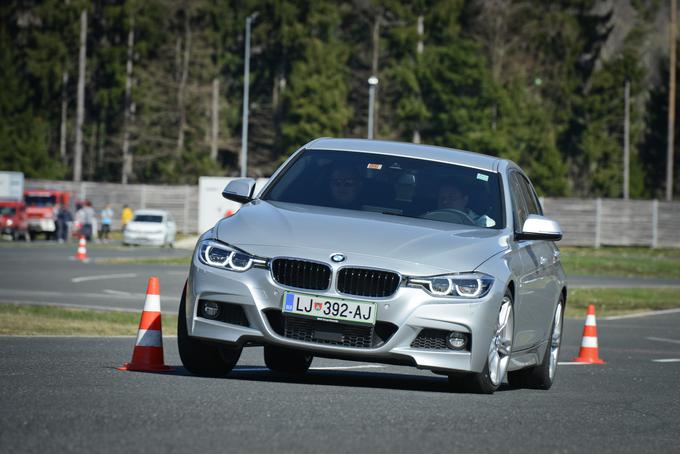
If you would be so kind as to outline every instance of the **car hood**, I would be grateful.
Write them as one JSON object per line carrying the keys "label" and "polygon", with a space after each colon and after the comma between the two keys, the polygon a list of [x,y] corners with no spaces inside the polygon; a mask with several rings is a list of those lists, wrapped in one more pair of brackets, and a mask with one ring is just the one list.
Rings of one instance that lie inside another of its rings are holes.
{"label": "car hood", "polygon": [[320,260],[330,264],[330,254],[343,253],[347,259],[342,265],[385,267],[402,273],[426,275],[447,272],[464,272],[473,270],[490,257],[507,248],[507,236],[499,230],[459,225],[435,221],[371,213],[257,200],[244,206],[234,215],[219,222],[212,235],[224,242],[241,248],[250,253],[266,257],[285,256]]}

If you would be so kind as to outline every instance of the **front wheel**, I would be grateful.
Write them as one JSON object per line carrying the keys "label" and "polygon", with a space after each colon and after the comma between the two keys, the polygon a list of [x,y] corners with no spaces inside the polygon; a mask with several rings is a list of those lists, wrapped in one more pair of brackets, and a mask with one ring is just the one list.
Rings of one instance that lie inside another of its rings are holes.
{"label": "front wheel", "polygon": [[264,345],[264,360],[267,367],[272,370],[278,372],[292,374],[304,374],[309,368],[313,359],[313,355],[301,351],[269,345]]}
{"label": "front wheel", "polygon": [[186,286],[181,299],[178,317],[178,325],[177,334],[178,348],[181,360],[184,366],[187,370],[195,375],[213,377],[220,377],[229,373],[235,366],[242,352],[242,347],[229,347],[216,343],[195,339],[188,335],[186,320],[185,304]]}
{"label": "front wheel", "polygon": [[549,341],[541,363],[537,366],[508,373],[508,380],[512,386],[520,388],[528,388],[548,390],[552,386],[557,368],[558,363],[558,359],[561,343],[564,309],[564,298],[562,295],[558,303],[554,314]]}
{"label": "front wheel", "polygon": [[512,294],[507,290],[501,304],[489,347],[485,365],[481,373],[476,373],[460,375],[449,375],[449,381],[452,386],[476,393],[483,394],[492,394],[499,388],[506,374],[510,359],[514,332],[514,318]]}

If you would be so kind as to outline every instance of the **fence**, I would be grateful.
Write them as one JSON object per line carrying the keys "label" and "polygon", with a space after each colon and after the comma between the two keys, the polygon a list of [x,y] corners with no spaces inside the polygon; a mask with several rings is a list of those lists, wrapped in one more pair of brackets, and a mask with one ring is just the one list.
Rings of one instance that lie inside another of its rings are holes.
{"label": "fence", "polygon": [[175,219],[178,231],[185,233],[192,233],[198,231],[198,186],[175,186],[132,184],[125,185],[112,183],[101,183],[87,182],[77,183],[61,181],[37,180],[27,180],[25,185],[27,189],[46,189],[66,191],[72,193],[72,199],[83,200],[90,200],[97,211],[101,210],[106,204],[111,204],[116,214],[113,220],[112,229],[120,229],[120,215],[123,205],[129,205],[133,210],[148,208],[168,210]]}
{"label": "fence", "polygon": [[[565,236],[560,244],[578,246],[596,246],[606,245],[619,246],[680,247],[680,202],[663,202],[655,200],[587,199],[558,198],[543,198],[544,214],[560,222]],[[175,217],[179,230],[185,233],[193,233],[198,231],[199,186],[172,186],[83,182],[79,183],[41,180],[26,180],[26,187],[32,189],[52,189],[72,192],[75,198],[91,200],[96,210],[110,203],[118,215],[126,203],[134,209],[147,208],[165,209]],[[113,228],[120,228],[119,216],[115,216]]]}
{"label": "fence", "polygon": [[586,199],[546,198],[542,200],[545,215],[560,222],[564,235],[561,244],[568,245],[598,247],[602,245],[623,246],[680,247],[680,202],[663,202],[655,200]]}

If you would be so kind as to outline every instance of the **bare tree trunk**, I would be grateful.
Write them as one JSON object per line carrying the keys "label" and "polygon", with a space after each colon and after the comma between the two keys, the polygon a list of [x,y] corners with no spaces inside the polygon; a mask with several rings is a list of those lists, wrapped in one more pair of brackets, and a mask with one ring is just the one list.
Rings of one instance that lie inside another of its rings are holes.
{"label": "bare tree trunk", "polygon": [[185,94],[188,76],[191,42],[191,34],[188,11],[185,11],[185,24],[184,53],[182,61],[182,66],[180,82],[178,88],[178,102],[179,122],[177,143],[176,156],[180,157],[184,148],[185,137],[186,119]]}
{"label": "bare tree trunk", "polygon": [[67,132],[67,123],[68,107],[67,90],[68,80],[69,76],[67,71],[64,71],[62,75],[62,99],[61,114],[60,137],[60,158],[62,163],[66,163]]}
{"label": "bare tree trunk", "polygon": [[98,125],[91,128],[91,134],[87,146],[87,179],[90,181],[94,181],[95,168],[96,158],[96,136]]}
{"label": "bare tree trunk", "polygon": [[219,121],[219,80],[216,76],[213,80],[212,101],[212,124],[211,147],[211,158],[213,161],[217,161],[218,155]]}
{"label": "bare tree trunk", "polygon": [[[378,77],[379,66],[380,40],[380,30],[382,18],[382,12],[379,12],[375,17],[372,36],[372,61],[371,68],[372,76]],[[378,113],[379,103],[376,88],[373,110],[373,130],[374,134],[371,134],[372,137],[376,137],[379,130],[378,123]]]}
{"label": "bare tree trunk", "polygon": [[80,44],[79,63],[79,73],[77,93],[77,106],[76,129],[76,133],[74,155],[73,181],[78,182],[82,181],[83,136],[82,130],[84,119],[85,85],[87,30],[87,10],[82,10],[81,15]]}
{"label": "bare tree trunk", "polygon": [[124,107],[124,128],[123,137],[122,160],[122,165],[121,180],[122,184],[127,184],[132,172],[132,156],[129,149],[129,136],[131,109],[131,92],[133,64],[134,34],[134,16],[131,20],[128,36],[127,62],[126,69],[126,79]]}

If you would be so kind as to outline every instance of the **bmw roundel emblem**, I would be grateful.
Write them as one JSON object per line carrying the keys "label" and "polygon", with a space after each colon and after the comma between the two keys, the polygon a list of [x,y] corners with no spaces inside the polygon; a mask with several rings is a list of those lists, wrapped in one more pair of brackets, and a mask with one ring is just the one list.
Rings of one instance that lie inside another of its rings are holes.
{"label": "bmw roundel emblem", "polygon": [[332,255],[331,256],[331,260],[336,263],[338,263],[343,262],[346,258],[343,254],[339,253],[337,253]]}

